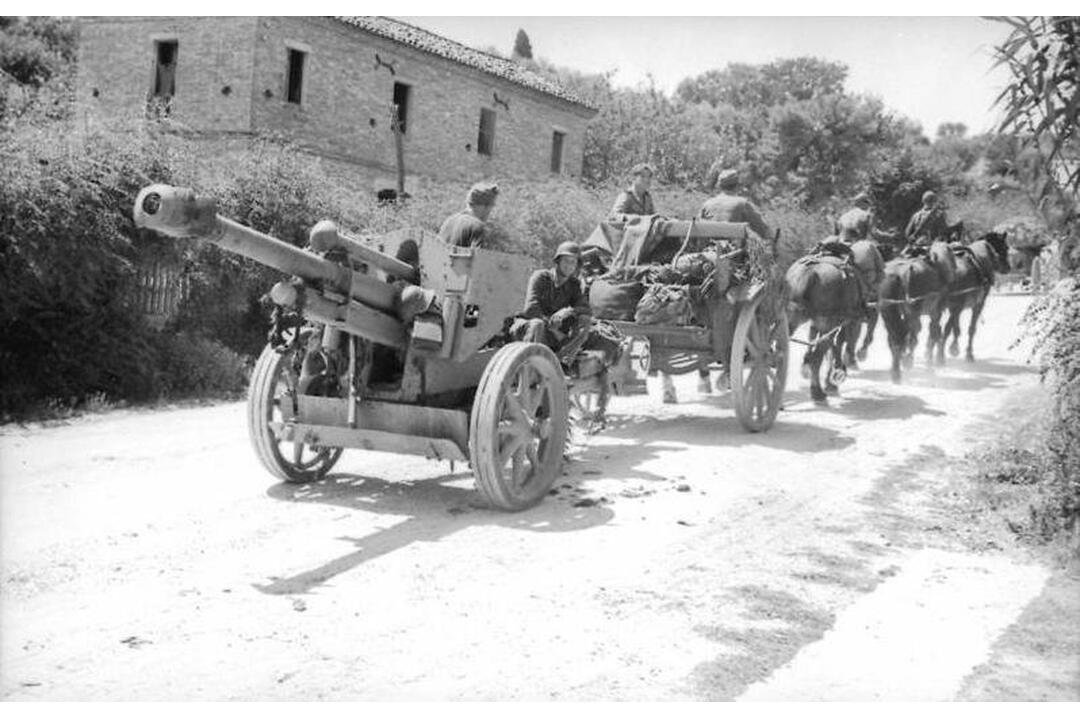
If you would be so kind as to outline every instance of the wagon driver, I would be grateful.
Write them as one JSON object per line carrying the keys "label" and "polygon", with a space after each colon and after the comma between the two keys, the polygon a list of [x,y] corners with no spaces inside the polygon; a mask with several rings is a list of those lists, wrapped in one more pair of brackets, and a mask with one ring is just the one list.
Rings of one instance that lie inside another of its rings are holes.
{"label": "wagon driver", "polygon": [[492,227],[487,222],[494,209],[499,190],[497,184],[486,182],[477,182],[467,192],[465,209],[450,216],[443,222],[439,232],[439,238],[452,246],[489,248],[493,240]]}

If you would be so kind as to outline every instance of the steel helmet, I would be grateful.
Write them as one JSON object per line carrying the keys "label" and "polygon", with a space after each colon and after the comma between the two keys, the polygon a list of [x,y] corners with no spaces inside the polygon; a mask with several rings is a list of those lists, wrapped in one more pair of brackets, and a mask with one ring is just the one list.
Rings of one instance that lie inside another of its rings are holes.
{"label": "steel helmet", "polygon": [[580,260],[580,247],[578,243],[571,241],[567,241],[560,244],[557,248],[554,257],[557,262],[560,257],[567,256]]}
{"label": "steel helmet", "polygon": [[922,199],[923,205],[928,203],[936,200],[936,193],[928,190],[923,194]]}

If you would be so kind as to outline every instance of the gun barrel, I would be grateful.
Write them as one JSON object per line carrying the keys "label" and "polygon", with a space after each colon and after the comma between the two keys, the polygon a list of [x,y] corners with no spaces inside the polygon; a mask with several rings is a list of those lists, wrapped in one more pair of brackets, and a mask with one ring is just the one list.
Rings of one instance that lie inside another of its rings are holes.
{"label": "gun barrel", "polygon": [[331,291],[350,297],[379,310],[393,311],[397,292],[393,286],[324,259],[315,254],[276,239],[219,215],[213,199],[197,196],[192,189],[153,184],[142,190],[136,198],[134,219],[137,226],[155,230],[172,237],[204,239],[222,248],[306,281],[318,283]]}
{"label": "gun barrel", "polygon": [[371,265],[399,278],[412,282],[417,282],[419,277],[417,269],[407,263],[371,248],[367,246],[357,239],[341,231],[332,221],[324,220],[316,224],[309,233],[309,247],[319,252],[326,252],[332,250],[343,250],[354,260]]}

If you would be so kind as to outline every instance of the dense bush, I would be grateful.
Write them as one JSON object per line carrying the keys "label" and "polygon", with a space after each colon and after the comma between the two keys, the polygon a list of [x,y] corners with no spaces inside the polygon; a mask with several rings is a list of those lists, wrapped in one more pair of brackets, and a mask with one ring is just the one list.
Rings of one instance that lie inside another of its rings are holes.
{"label": "dense bush", "polygon": [[151,333],[130,301],[138,256],[156,241],[140,238],[131,221],[132,202],[137,189],[147,181],[168,179],[168,163],[160,149],[135,138],[91,137],[84,143],[69,142],[62,128],[44,129],[28,126],[18,132],[0,135],[0,155],[6,159],[0,167],[0,334],[4,339],[0,353],[0,411],[6,414],[39,397],[53,397],[76,401],[99,392],[112,397],[145,398],[157,392]]}
{"label": "dense bush", "polygon": [[1052,530],[1067,529],[1076,531],[1080,522],[1080,277],[1073,276],[1060,281],[1049,293],[1034,300],[1023,318],[1027,336],[1033,343],[1033,355],[1039,363],[1043,380],[1051,389],[1053,400],[1049,413],[1049,428],[1046,436],[1045,449],[1051,459],[1043,489],[1047,497],[1044,507],[1038,508],[1044,527],[1049,523]]}
{"label": "dense bush", "polygon": [[184,332],[158,334],[156,344],[161,387],[162,393],[172,398],[241,392],[246,386],[250,363],[244,357],[214,340]]}

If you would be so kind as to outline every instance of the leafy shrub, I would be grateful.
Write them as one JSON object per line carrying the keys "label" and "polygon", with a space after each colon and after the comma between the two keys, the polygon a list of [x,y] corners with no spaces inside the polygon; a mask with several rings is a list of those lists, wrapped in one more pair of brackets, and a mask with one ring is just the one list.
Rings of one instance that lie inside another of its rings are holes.
{"label": "leafy shrub", "polygon": [[146,181],[168,179],[167,162],[159,150],[136,139],[101,135],[89,137],[84,143],[70,143],[61,125],[50,128],[27,127],[0,137],[0,155],[7,159],[0,167],[0,333],[5,338],[0,357],[0,412],[11,412],[34,398],[53,397],[78,400],[95,393],[134,399],[153,396],[156,391],[151,332],[131,302],[136,263],[143,243],[131,220],[132,202],[138,188]]}
{"label": "leafy shrub", "polygon": [[1029,307],[1023,319],[1027,337],[1033,341],[1033,355],[1039,363],[1043,380],[1050,387],[1054,400],[1049,412],[1049,425],[1045,443],[1046,451],[1052,460],[1045,487],[1050,507],[1042,513],[1059,519],[1054,527],[1074,529],[1080,522],[1080,278],[1074,276],[1060,281],[1048,294],[1036,298]]}
{"label": "leafy shrub", "polygon": [[158,337],[159,369],[162,392],[173,399],[188,396],[240,392],[245,388],[250,364],[239,354],[217,341],[184,332],[174,333],[163,333]]}

